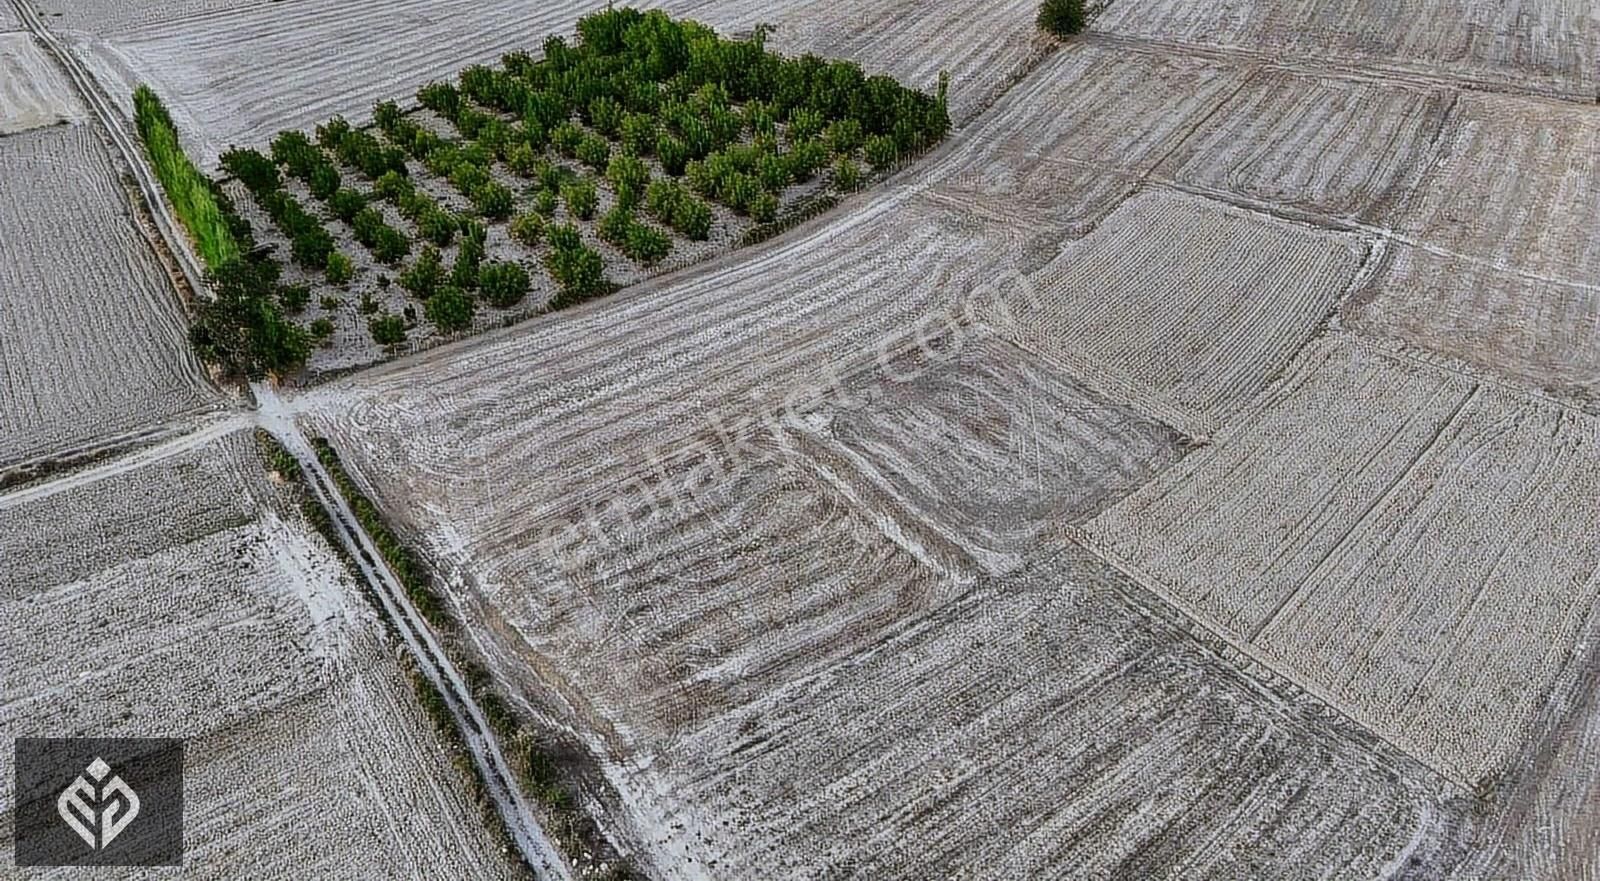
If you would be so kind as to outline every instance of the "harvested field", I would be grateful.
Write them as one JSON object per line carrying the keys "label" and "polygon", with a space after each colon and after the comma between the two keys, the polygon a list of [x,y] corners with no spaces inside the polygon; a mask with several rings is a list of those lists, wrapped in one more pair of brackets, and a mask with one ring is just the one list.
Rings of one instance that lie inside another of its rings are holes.
{"label": "harvested field", "polygon": [[84,119],[86,113],[66,76],[29,35],[24,33],[0,34],[0,137],[33,128]]}
{"label": "harvested field", "polygon": [[1500,771],[1528,734],[1534,714],[1566,662],[1600,590],[1600,551],[1591,540],[1600,528],[1600,434],[1593,420],[1549,404],[1371,349],[1345,336],[1312,346],[1260,412],[1090,523],[1089,536],[1158,584],[1170,600],[1287,673],[1361,722],[1462,783],[1473,784]]}
{"label": "harvested field", "polygon": [[167,273],[133,221],[116,167],[92,127],[82,125],[35,130],[0,139],[0,173],[10,197],[0,201],[0,236],[7,244],[7,259],[0,268],[0,438],[0,471],[21,462],[72,452],[133,435],[172,431],[190,415],[220,409],[224,401],[207,381],[188,348],[184,319]]}
{"label": "harvested field", "polygon": [[[475,877],[512,877],[462,784],[378,635],[382,632],[328,547],[298,522],[267,479],[249,431],[201,447],[181,448],[164,460],[90,481],[0,499],[0,633],[10,648],[0,663],[0,728],[17,735],[176,736],[187,738],[187,869],[202,877],[232,877],[243,864],[262,877],[336,874],[352,865],[373,866],[386,877],[465,872]],[[0,756],[0,786],[12,786],[11,753]]]}
{"label": "harvested field", "polygon": [[820,397],[837,365],[875,348],[907,345],[916,320],[957,308],[956,297],[988,280],[1010,252],[1006,241],[984,235],[956,236],[944,213],[905,202],[903,191],[875,194],[860,209],[737,260],[725,259],[705,270],[649,282],[621,295],[487,336],[471,347],[446,347],[323,386],[300,400],[320,433],[332,438],[353,469],[371,480],[375,497],[393,501],[401,516],[420,505],[451,506],[469,533],[494,513],[489,495],[515,497],[524,513],[552,502],[570,485],[585,485],[631,469],[643,450],[675,451],[680,441],[715,425],[734,435],[760,421],[749,413],[763,394],[775,412],[783,392],[811,383]]}
{"label": "harvested field", "polygon": [[1175,56],[1156,56],[1076,43],[1063,48],[1003,96],[992,111],[966,131],[948,151],[920,175],[926,198],[956,216],[1019,236],[1028,235],[1029,250],[1054,256],[1063,238],[1081,236],[1130,193],[1187,137],[1189,131],[1244,85],[1244,72],[1226,63]]}
{"label": "harvested field", "polygon": [[[1247,681],[1170,624],[1138,612],[1122,595],[1131,587],[1079,553],[1001,580],[954,581],[922,562],[912,522],[861,512],[798,459],[776,458],[742,469],[684,505],[660,505],[644,474],[610,487],[574,490],[568,508],[518,522],[467,560],[475,619],[502,674],[539,706],[556,707],[590,745],[618,796],[615,821],[653,878],[793,876],[819,871],[892,878],[1024,876],[1029,877],[1367,877],[1408,844],[1421,865],[1448,863],[1452,810],[1436,806],[1440,785],[1421,769],[1379,746],[1367,754],[1309,706],[1296,706]],[[584,520],[598,503],[604,546],[569,544],[547,556],[542,534]]]}
{"label": "harvested field", "polygon": [[134,3],[123,0],[28,0],[52,23],[52,29],[66,37],[72,32],[80,32],[103,38],[111,38],[129,31],[157,25],[174,26],[189,19],[223,17],[251,8],[274,4],[297,5],[311,0],[168,0],[158,3]]}
{"label": "harvested field", "polygon": [[1415,185],[1416,169],[1430,153],[1433,141],[1445,124],[1455,95],[1447,90],[1374,80],[1308,76],[1261,68],[1249,74],[1244,86],[1209,116],[1163,161],[1155,176],[1225,198],[1241,199],[1349,221],[1371,221],[1392,208]]}
{"label": "harvested field", "polygon": [[1154,191],[1126,201],[1085,238],[1067,245],[1056,259],[1032,276],[1032,286],[1009,295],[999,320],[1011,340],[1067,367],[1073,374],[1111,399],[1133,402],[1139,409],[1195,437],[1210,436],[1259,390],[1313,332],[1359,275],[1367,250],[1358,238],[1291,223],[1185,195]]}
{"label": "harvested field", "polygon": [[1332,4],[1300,0],[1234,0],[1201,6],[1178,0],[1148,0],[1135,3],[1114,3],[1092,24],[1096,32],[1128,37],[1240,49],[1285,58],[1390,70],[1426,77],[1447,75],[1499,88],[1535,91],[1586,102],[1593,102],[1600,87],[1600,22],[1589,0],[1359,0],[1353,3]]}
{"label": "harvested field", "polygon": [[1001,341],[957,336],[914,350],[853,376],[831,398],[792,421],[794,430],[813,439],[807,451],[831,479],[848,488],[855,500],[883,516],[926,525],[932,535],[926,542],[950,545],[992,575],[1015,570],[1041,530],[1086,519],[1106,503],[1135,488],[1178,457],[1178,437],[1168,429],[1097,398],[1024,351]]}
{"label": "harvested field", "polygon": [[[1600,118],[1591,109],[1541,101],[1467,95],[1461,98],[1432,163],[1411,197],[1397,205],[1389,222],[1402,241],[1385,271],[1344,310],[1347,321],[1358,330],[1394,338],[1468,361],[1534,385],[1594,397],[1600,387],[1600,242],[1593,232],[1600,220]],[[1560,173],[1533,173],[1530,169],[1558,169]]]}

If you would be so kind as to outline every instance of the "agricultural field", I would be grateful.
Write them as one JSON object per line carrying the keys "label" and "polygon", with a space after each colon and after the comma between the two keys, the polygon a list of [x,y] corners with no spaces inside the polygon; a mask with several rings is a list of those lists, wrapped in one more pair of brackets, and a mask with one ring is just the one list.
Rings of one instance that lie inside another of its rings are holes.
{"label": "agricultural field", "polygon": [[[1498,96],[1462,96],[1442,136],[1435,161],[1409,197],[1395,205],[1386,219],[1400,241],[1385,271],[1345,307],[1344,317],[1357,329],[1437,351],[1534,385],[1592,400],[1600,391],[1600,245],[1592,231],[1600,220],[1600,117],[1587,107]],[[1560,169],[1558,174],[1529,174],[1533,168]],[[1481,205],[1499,205],[1496,211],[1480,212]]]}
{"label": "agricultural field", "polygon": [[[306,528],[270,480],[248,430],[178,441],[140,462],[114,462],[48,485],[0,497],[0,629],[9,648],[0,664],[0,727],[14,735],[177,736],[186,737],[187,868],[201,877],[230,877],[243,864],[262,874],[338,874],[356,863],[390,877],[464,871],[476,877],[518,877],[503,860],[382,639],[374,616],[326,544]],[[0,788],[12,786],[11,750],[0,756]],[[395,812],[396,802],[421,812]]]}
{"label": "agricultural field", "polygon": [[[1600,319],[1598,19],[1577,0],[1124,2],[1098,7],[1089,34],[1058,42],[1034,27],[1035,2],[669,0],[649,17],[596,2],[180,0],[169,5],[33,0],[115,101],[134,94],[133,128],[212,280],[186,316],[108,140],[121,126],[30,40],[0,32],[0,242],[0,419],[0,645],[0,728],[24,734],[172,734],[188,738],[190,873],[279,877],[521,877],[461,747],[431,728],[456,711],[408,682],[423,648],[396,639],[362,591],[418,605],[417,639],[460,669],[473,742],[499,744],[539,823],[586,881],[770,878],[1350,879],[1555,881],[1600,873]],[[255,426],[329,469],[372,549],[354,577],[313,524],[320,509],[264,463]],[[255,412],[229,405],[225,380],[274,376],[250,387]],[[618,855],[635,871],[593,878]]]}
{"label": "agricultural field", "polygon": [[1425,162],[1454,105],[1454,93],[1444,89],[1355,77],[1308,76],[1269,68],[1251,71],[1242,86],[1197,126],[1154,172],[1157,178],[1222,199],[1255,203],[1306,216],[1347,223],[1377,221],[1416,186],[1417,168]]}
{"label": "agricultural field", "polygon": [[1063,365],[1110,398],[1134,402],[1141,410],[1197,438],[1214,434],[1300,347],[1358,278],[1370,247],[1357,237],[1285,221],[1185,195],[1153,191],[1126,200],[1089,235],[1063,248],[1059,256],[1032,276],[1032,284],[1009,295],[992,319],[1013,342]]}
{"label": "agricultural field", "polygon": [[189,349],[181,309],[169,275],[131,213],[119,172],[99,134],[88,124],[35,129],[0,138],[0,171],[8,197],[0,201],[0,240],[5,240],[7,260],[0,262],[0,462],[0,483],[10,469],[49,458],[69,457],[134,439],[170,434],[225,406],[225,399],[208,380]]}
{"label": "agricultural field", "polygon": [[1254,652],[1354,718],[1463,784],[1473,785],[1500,772],[1529,732],[1531,721],[1580,637],[1600,590],[1600,552],[1592,540],[1600,526],[1600,422],[1555,404],[1382,352],[1344,336],[1313,345],[1260,409],[1201,452],[1117,504],[1085,527],[1094,542],[1160,587],[1171,601]]}
{"label": "agricultural field", "polygon": [[0,137],[38,127],[84,119],[85,112],[63,73],[48,58],[30,35],[19,33],[0,33]]}
{"label": "agricultural field", "polygon": [[[1248,878],[1264,866],[1368,874],[1406,847],[1424,865],[1449,862],[1456,818],[1436,777],[1389,750],[1375,757],[1327,730],[1315,711],[1245,683],[1207,648],[1128,603],[1129,585],[1079,551],[1063,559],[1043,550],[1002,579],[957,570],[927,550],[922,525],[898,512],[863,511],[817,459],[785,451],[781,438],[755,438],[759,460],[725,463],[729,480],[701,483],[692,464],[659,476],[644,469],[611,487],[572,486],[564,506],[532,519],[502,507],[499,522],[474,528],[467,620],[494,641],[489,653],[501,674],[562,727],[577,727],[615,793],[614,821],[649,877],[692,878],[837,871],[892,878],[983,875],[998,865],[1011,874],[1082,878],[1085,871],[1159,877]],[[1060,476],[1053,485],[1088,497],[1103,478],[1087,473],[1079,484]],[[548,531],[587,521],[592,533],[543,545]],[[1084,419],[1105,419],[1096,436],[1126,417],[1100,411]],[[1197,836],[1213,844],[1200,850],[1170,845]],[[673,505],[674,486],[693,498]]]}
{"label": "agricultural field", "polygon": [[1150,0],[1136,3],[1114,3],[1093,23],[1096,33],[1171,43],[1238,49],[1268,57],[1385,70],[1424,77],[1452,77],[1493,88],[1523,90],[1592,103],[1600,89],[1600,21],[1588,0],[1361,0],[1355,3],[1331,4],[1302,0],[1234,0],[1200,7],[1180,0]]}
{"label": "agricultural field", "polygon": [[914,512],[898,518],[928,525],[922,547],[947,546],[991,575],[1014,571],[1048,525],[1075,522],[1138,486],[1179,457],[1179,439],[1171,430],[1094,396],[1026,352],[999,340],[955,335],[912,350],[855,374],[817,407],[791,416],[792,435],[830,479],[857,487],[855,501],[890,518],[898,511]]}

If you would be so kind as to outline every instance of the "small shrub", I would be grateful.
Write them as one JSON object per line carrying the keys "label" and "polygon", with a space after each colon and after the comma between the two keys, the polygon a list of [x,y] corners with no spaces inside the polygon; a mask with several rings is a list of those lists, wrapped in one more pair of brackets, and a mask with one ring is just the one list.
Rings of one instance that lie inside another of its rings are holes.
{"label": "small shrub", "polygon": [[604,172],[608,166],[611,156],[610,144],[603,138],[597,135],[590,134],[585,136],[578,145],[575,151],[575,155],[578,160],[591,167],[597,172]]}
{"label": "small shrub", "polygon": [[354,277],[354,266],[350,258],[342,253],[335,251],[328,255],[325,269],[326,279],[331,284],[342,286],[346,284]]}
{"label": "small shrub", "polygon": [[534,210],[539,214],[547,218],[553,217],[556,212],[559,202],[559,198],[555,190],[541,190],[536,196],[534,203]]}
{"label": "small shrub", "polygon": [[623,149],[633,155],[642,156],[654,152],[658,136],[657,124],[653,116],[643,113],[631,113],[626,115],[622,121],[620,130]]}
{"label": "small shrub", "polygon": [[509,228],[509,233],[513,239],[530,248],[538,245],[543,236],[545,219],[541,214],[534,212],[528,212],[517,215],[512,221]]}
{"label": "small shrub", "polygon": [[665,234],[643,223],[634,222],[626,232],[623,250],[630,258],[646,265],[654,264],[667,255],[671,248],[671,241]]}
{"label": "small shrub", "polygon": [[487,181],[472,190],[471,197],[475,209],[484,217],[493,220],[499,220],[509,216],[514,207],[514,197],[509,189],[497,183]]}
{"label": "small shrub", "polygon": [[1083,0],[1044,0],[1039,10],[1037,24],[1039,28],[1058,37],[1065,38],[1080,33],[1086,25],[1086,13]]}
{"label": "small shrub", "polygon": [[399,275],[399,284],[412,295],[419,299],[426,299],[432,296],[444,279],[441,252],[435,247],[430,246],[425,248],[406,270]]}
{"label": "small shrub", "polygon": [[778,199],[770,192],[761,192],[752,198],[748,206],[748,211],[751,217],[757,221],[763,223],[771,222],[776,218],[779,207]]}
{"label": "small shrub", "polygon": [[596,188],[593,180],[584,178],[570,182],[562,188],[562,195],[569,212],[579,219],[588,220],[593,217],[597,206],[597,197]]}
{"label": "small shrub", "polygon": [[530,287],[530,277],[524,268],[516,263],[506,262],[491,262],[483,265],[480,270],[479,286],[481,294],[488,303],[499,308],[507,308],[515,305],[524,299]]}
{"label": "small shrub", "polygon": [[311,293],[309,286],[301,284],[286,284],[279,287],[277,293],[278,299],[285,311],[291,314],[297,314],[303,311],[310,301]]}
{"label": "small shrub", "polygon": [[859,166],[849,158],[840,158],[835,164],[833,170],[833,180],[836,188],[845,191],[853,191],[860,185],[861,173]]}
{"label": "small shrub", "polygon": [[336,327],[330,319],[323,317],[313,321],[309,327],[311,337],[317,344],[326,346],[330,343]]}
{"label": "small shrub", "polygon": [[891,169],[899,160],[899,149],[893,137],[880,135],[869,138],[866,142],[865,151],[867,160],[877,171],[885,171]]}
{"label": "small shrub", "polygon": [[475,311],[475,305],[471,297],[460,289],[452,285],[447,285],[442,287],[426,300],[424,311],[427,318],[441,333],[451,334],[470,329]]}
{"label": "small shrub", "polygon": [[391,349],[406,341],[407,336],[405,323],[402,317],[388,312],[370,317],[368,323],[369,332],[374,342]]}

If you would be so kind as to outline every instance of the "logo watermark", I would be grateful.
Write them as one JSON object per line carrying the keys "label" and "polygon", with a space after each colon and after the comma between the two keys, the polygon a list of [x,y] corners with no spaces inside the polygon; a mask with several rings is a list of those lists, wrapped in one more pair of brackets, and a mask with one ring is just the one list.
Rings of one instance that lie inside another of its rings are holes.
{"label": "logo watermark", "polygon": [[15,743],[16,806],[15,821],[15,859],[17,866],[148,866],[181,864],[183,835],[183,746],[180,740],[165,738],[19,738]]}

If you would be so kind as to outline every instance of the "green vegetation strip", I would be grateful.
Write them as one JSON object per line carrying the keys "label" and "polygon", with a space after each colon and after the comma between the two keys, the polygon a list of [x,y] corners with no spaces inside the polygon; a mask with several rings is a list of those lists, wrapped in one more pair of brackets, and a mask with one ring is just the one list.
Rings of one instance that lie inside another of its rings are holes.
{"label": "green vegetation strip", "polygon": [[218,204],[210,182],[190,161],[183,151],[173,122],[158,97],[146,86],[141,85],[134,92],[135,121],[151,162],[180,220],[189,231],[208,270],[214,271],[240,256],[240,249],[224,211]]}

